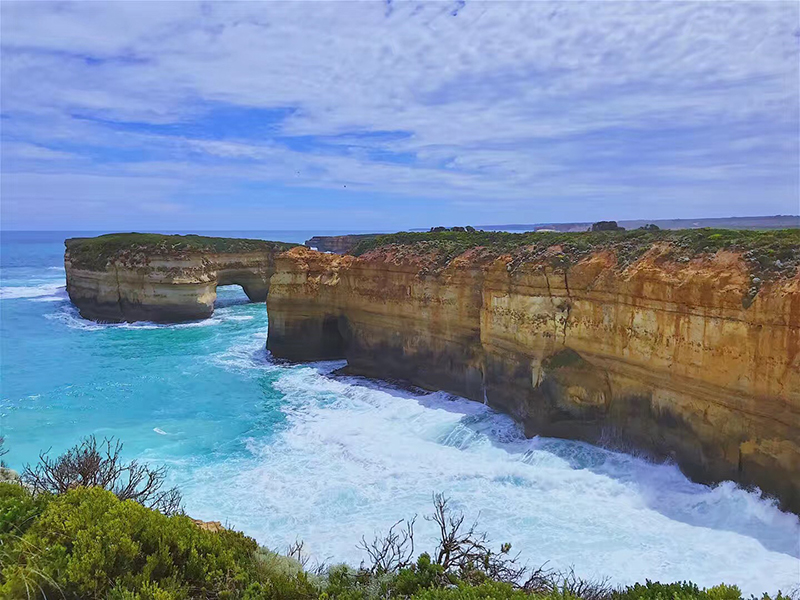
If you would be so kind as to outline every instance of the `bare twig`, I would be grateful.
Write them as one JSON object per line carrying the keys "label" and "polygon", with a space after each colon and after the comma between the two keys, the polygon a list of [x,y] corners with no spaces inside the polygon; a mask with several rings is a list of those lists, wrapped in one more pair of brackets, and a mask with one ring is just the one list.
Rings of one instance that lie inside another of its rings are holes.
{"label": "bare twig", "polygon": [[134,460],[126,464],[122,462],[120,455],[123,445],[112,438],[105,438],[99,444],[95,436],[90,436],[58,458],[49,458],[49,450],[39,455],[39,463],[33,468],[29,465],[25,466],[21,475],[22,481],[32,487],[35,493],[44,491],[59,495],[77,487],[101,487],[113,492],[120,500],[133,500],[147,507],[160,511],[165,514],[174,514],[181,511],[181,495],[177,488],[163,489],[167,471],[165,467],[152,468]]}
{"label": "bare twig", "polygon": [[0,467],[5,467],[6,465],[4,461],[3,461],[1,457],[2,457],[8,453],[8,449],[4,448],[4,437],[0,436]]}
{"label": "bare twig", "polygon": [[[477,520],[468,527],[464,526],[465,518],[462,512],[455,513],[449,505],[449,500],[442,494],[435,494],[433,498],[434,513],[424,518],[438,525],[439,533],[439,541],[434,562],[439,565],[447,572],[453,573],[462,579],[471,580],[477,575],[509,583],[518,587],[523,587],[520,583],[528,571],[527,566],[519,563],[519,554],[511,556],[511,544],[506,543],[501,545],[499,551],[492,550],[487,534],[478,530]],[[544,572],[541,568],[533,572],[532,577]]]}
{"label": "bare twig", "polygon": [[413,563],[414,549],[414,527],[416,520],[416,516],[410,520],[401,519],[391,526],[386,535],[382,536],[377,536],[369,543],[363,535],[358,547],[366,552],[370,560],[370,565],[366,568],[362,563],[362,568],[374,574],[393,573],[409,566]]}

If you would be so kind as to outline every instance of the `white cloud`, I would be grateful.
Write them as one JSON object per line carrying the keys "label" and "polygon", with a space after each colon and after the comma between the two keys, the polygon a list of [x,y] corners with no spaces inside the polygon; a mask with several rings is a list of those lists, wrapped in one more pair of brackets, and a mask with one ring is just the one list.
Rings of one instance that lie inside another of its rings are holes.
{"label": "white cloud", "polygon": [[[731,186],[751,193],[774,190],[770,205],[754,199],[753,212],[791,212],[798,201],[798,4],[791,2],[713,2],[467,3],[453,16],[456,4],[380,3],[275,2],[245,3],[135,2],[56,3],[2,2],[2,65],[4,153],[33,160],[34,149],[91,158],[62,176],[158,179],[171,183],[157,194],[168,196],[194,189],[198,179],[217,182],[269,182],[290,187],[340,188],[441,199],[507,200],[507,214],[522,210],[517,202],[528,200],[523,219],[533,220],[553,196],[564,200],[560,218],[568,220],[582,197],[619,199],[620,207],[636,196],[658,197],[667,185],[671,198],[688,196],[680,210],[691,210],[698,197],[720,215],[729,209]],[[220,135],[214,140],[160,131],[120,130],[96,120],[144,122],[158,125],[193,122],[215,103],[244,108],[293,109],[275,133],[287,136],[342,136],[300,151],[275,140]],[[111,155],[123,150],[141,155],[112,161],[95,160],[105,147]],[[397,139],[369,138],[362,133],[404,131]],[[41,155],[40,169],[53,171],[56,155]],[[385,153],[405,153],[407,160],[387,160]],[[128,188],[107,201],[136,196]]]}

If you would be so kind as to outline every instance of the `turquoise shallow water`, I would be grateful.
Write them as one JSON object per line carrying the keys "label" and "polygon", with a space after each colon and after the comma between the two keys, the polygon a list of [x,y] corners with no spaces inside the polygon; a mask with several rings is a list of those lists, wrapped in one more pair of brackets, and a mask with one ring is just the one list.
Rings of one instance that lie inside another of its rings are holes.
{"label": "turquoise shallow water", "polygon": [[[386,528],[399,518],[428,512],[432,491],[444,491],[471,517],[477,516],[495,541],[510,541],[533,564],[572,567],[581,575],[607,575],[620,584],[648,578],[665,581],[689,578],[707,586],[723,581],[739,584],[747,593],[790,589],[800,582],[800,521],[730,482],[712,488],[688,482],[676,468],[574,442],[541,438],[525,440],[511,421],[479,404],[441,394],[415,394],[368,380],[330,375],[341,363],[287,366],[272,362],[265,351],[267,320],[264,305],[248,304],[240,288],[222,288],[213,318],[184,325],[100,325],[80,319],[64,293],[63,233],[4,233],[1,240],[0,325],[0,424],[12,468],[34,460],[40,450],[62,451],[86,434],[115,435],[125,442],[125,455],[170,465],[170,478],[184,490],[187,511],[195,517],[230,523],[277,550],[300,538],[318,560],[361,560],[356,544],[362,535]],[[247,236],[302,242],[310,232],[260,233]],[[420,518],[419,540],[424,547],[433,533]]]}

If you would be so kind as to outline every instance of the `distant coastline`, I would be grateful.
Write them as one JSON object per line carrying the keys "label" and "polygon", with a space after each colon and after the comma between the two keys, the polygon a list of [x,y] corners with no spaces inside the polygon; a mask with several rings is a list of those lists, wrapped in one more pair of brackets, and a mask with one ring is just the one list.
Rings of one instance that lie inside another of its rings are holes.
{"label": "distant coastline", "polygon": [[[698,229],[702,227],[710,227],[716,229],[792,229],[800,226],[800,215],[775,215],[758,217],[710,217],[699,219],[627,219],[617,220],[618,224],[626,229],[636,229],[650,224],[657,225],[662,229]],[[499,225],[475,225],[475,229],[482,229],[486,231],[534,231],[540,229],[551,229],[555,231],[586,231],[592,224],[591,220],[572,223],[557,222],[535,223],[507,223]],[[427,229],[417,228],[409,231],[427,231]]]}
{"label": "distant coastline", "polygon": [[[617,220],[619,225],[627,229],[635,229],[648,224],[654,224],[663,229],[721,228],[726,229],[773,229],[796,228],[800,227],[800,215],[776,215],[774,216],[736,217],[685,219],[649,219]],[[588,222],[560,223],[556,222],[525,224],[475,225],[476,229],[491,230],[526,231],[542,229],[550,229],[567,232],[572,231],[586,231],[593,223]]]}

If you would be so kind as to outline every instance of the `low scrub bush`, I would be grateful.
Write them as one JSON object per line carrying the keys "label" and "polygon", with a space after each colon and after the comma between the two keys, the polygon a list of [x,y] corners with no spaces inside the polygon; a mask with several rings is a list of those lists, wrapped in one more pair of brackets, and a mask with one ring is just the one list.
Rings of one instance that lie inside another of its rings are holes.
{"label": "low scrub bush", "polygon": [[648,581],[643,584],[637,583],[613,594],[612,600],[740,600],[741,592],[737,586],[720,585],[709,589],[702,589],[692,582],[680,582],[665,584]]}
{"label": "low scrub bush", "polygon": [[108,598],[144,599],[221,598],[314,598],[319,594],[305,573],[277,573],[258,558],[256,542],[240,533],[225,530],[218,533],[207,532],[196,526],[190,518],[181,515],[167,516],[129,500],[123,501],[105,489],[80,487],[49,499],[38,514],[39,500],[19,486],[4,485],[0,491],[0,507],[15,507],[16,523],[26,524],[26,515],[37,515],[27,528],[21,525],[13,543],[4,544],[3,570],[0,574],[0,598],[34,597],[95,599]]}

